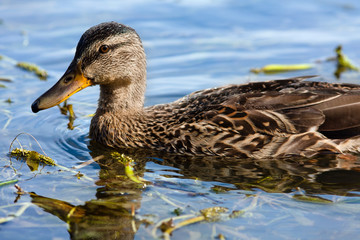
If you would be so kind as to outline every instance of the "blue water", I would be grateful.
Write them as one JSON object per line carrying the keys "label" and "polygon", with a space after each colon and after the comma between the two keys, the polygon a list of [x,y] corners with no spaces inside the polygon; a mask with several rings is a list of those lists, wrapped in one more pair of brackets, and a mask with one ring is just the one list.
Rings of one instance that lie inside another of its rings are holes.
{"label": "blue water", "polygon": [[[31,112],[30,104],[60,78],[72,59],[78,39],[85,30],[103,21],[117,21],[135,28],[143,40],[148,60],[148,82],[146,96],[146,105],[170,102],[196,90],[233,83],[242,83],[303,75],[320,75],[323,81],[360,83],[360,73],[348,71],[342,74],[339,80],[334,77],[335,63],[324,61],[333,56],[335,47],[340,44],[349,58],[355,63],[360,64],[360,3],[356,1],[319,1],[234,1],[189,0],[83,1],[39,1],[1,0],[0,5],[0,55],[5,56],[0,62],[0,78],[8,78],[13,82],[1,82],[7,88],[0,88],[0,182],[15,178],[24,190],[48,198],[60,200],[81,208],[86,212],[77,223],[61,219],[54,209],[45,209],[52,200],[41,206],[26,193],[14,204],[16,190],[12,184],[0,187],[0,218],[14,214],[24,204],[31,203],[22,215],[0,225],[0,239],[66,239],[80,237],[74,229],[96,233],[98,228],[108,229],[110,238],[151,239],[154,226],[161,220],[175,216],[171,212],[178,207],[186,214],[196,214],[203,208],[220,206],[235,210],[246,210],[243,216],[231,219],[225,218],[217,222],[206,222],[190,225],[175,231],[171,239],[214,239],[221,233],[228,239],[356,239],[360,233],[360,205],[357,169],[359,161],[320,161],[314,166],[295,161],[291,163],[284,161],[251,161],[223,163],[215,160],[204,161],[182,157],[146,158],[138,167],[138,174],[151,183],[145,188],[140,190],[129,185],[124,186],[113,180],[123,173],[115,167],[106,168],[95,163],[81,169],[91,180],[78,179],[73,172],[61,171],[56,167],[46,166],[32,172],[25,162],[8,157],[9,145],[17,134],[25,132],[34,136],[48,155],[61,165],[70,168],[96,156],[87,137],[91,114],[95,112],[99,87],[91,87],[71,97],[68,103],[73,105],[76,116],[74,131],[67,128],[68,116],[61,115],[57,107],[35,114]],[[315,69],[273,75],[251,74],[249,69],[274,63],[284,64],[315,63]],[[135,204],[136,232],[127,232],[131,225],[127,217],[114,216],[118,209],[108,210],[100,203],[104,201],[121,202],[121,208],[131,213],[131,204]],[[48,81],[42,81],[32,74],[14,67],[17,61],[32,62],[49,72]],[[318,196],[335,202],[331,204],[319,204],[294,200],[292,195],[301,193]],[[27,149],[41,150],[31,138],[23,135],[18,140]],[[345,178],[354,182],[329,184],[326,175],[329,171],[336,179]],[[213,186],[221,186],[229,190],[223,193],[215,193]],[[339,170],[352,170],[352,176],[337,175]],[[152,222],[149,226],[139,221],[145,219]],[[4,102],[10,98],[14,103]],[[162,236],[157,230],[155,236]]]}

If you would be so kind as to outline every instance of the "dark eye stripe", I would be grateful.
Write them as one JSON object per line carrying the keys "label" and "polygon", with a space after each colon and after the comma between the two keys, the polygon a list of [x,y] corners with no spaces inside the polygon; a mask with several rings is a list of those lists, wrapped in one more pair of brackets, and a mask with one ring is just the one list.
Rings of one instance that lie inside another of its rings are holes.
{"label": "dark eye stripe", "polygon": [[[84,67],[89,65],[93,62],[97,60],[103,53],[100,53],[100,48],[105,45],[101,45],[96,52],[92,52],[92,54],[85,57],[84,57],[82,66],[84,66]],[[111,45],[106,45],[109,47],[109,51],[112,50],[119,48],[127,45],[131,43],[129,42],[122,42],[124,43],[119,43]]]}
{"label": "dark eye stripe", "polygon": [[122,42],[124,43],[119,43],[112,45],[111,44],[111,49],[115,49],[120,47],[125,46],[130,44],[130,42]]}

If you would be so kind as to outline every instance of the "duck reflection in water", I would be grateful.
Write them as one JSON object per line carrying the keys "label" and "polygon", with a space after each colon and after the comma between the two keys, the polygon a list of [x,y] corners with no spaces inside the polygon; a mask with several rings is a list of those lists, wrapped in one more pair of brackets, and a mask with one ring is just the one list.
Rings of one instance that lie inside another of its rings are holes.
{"label": "duck reflection in water", "polygon": [[[182,156],[151,151],[125,149],[120,151],[136,161],[135,170],[136,175],[143,176],[146,171],[146,163],[150,161],[159,164],[175,167],[180,178],[189,179],[197,178],[202,181],[212,181],[233,184],[236,189],[255,191],[260,189],[267,192],[280,193],[288,193],[300,188],[307,194],[325,194],[355,196],[354,191],[360,191],[360,173],[359,163],[351,156],[329,155],[311,159],[304,158],[266,159],[259,160],[216,157],[206,157]],[[69,232],[71,239],[133,239],[140,225],[149,223],[140,221],[135,214],[141,207],[142,196],[144,188],[126,177],[124,165],[112,157],[110,151],[97,144],[90,145],[93,159],[101,155],[105,156],[95,164],[100,165],[99,178],[95,183],[99,186],[96,193],[96,198],[85,202],[85,204],[76,206],[60,200],[32,194],[32,202],[48,212],[56,216],[63,221],[69,224]],[[150,184],[157,185],[162,183],[156,181]],[[153,213],[156,214],[156,206]]]}

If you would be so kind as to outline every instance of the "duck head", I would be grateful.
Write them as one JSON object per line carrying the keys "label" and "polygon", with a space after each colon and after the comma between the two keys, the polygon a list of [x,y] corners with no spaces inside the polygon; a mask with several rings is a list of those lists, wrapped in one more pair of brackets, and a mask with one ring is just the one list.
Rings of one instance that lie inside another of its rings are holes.
{"label": "duck head", "polygon": [[100,85],[100,96],[99,105],[104,104],[111,105],[113,100],[120,105],[134,105],[143,106],[143,101],[146,84],[146,59],[143,47],[140,38],[133,28],[114,22],[107,22],[92,27],[83,34],[77,46],[74,58],[65,73],[55,85],[33,102],[31,107],[33,112],[37,112],[54,106],[59,104],[77,92],[89,86],[96,85]]}

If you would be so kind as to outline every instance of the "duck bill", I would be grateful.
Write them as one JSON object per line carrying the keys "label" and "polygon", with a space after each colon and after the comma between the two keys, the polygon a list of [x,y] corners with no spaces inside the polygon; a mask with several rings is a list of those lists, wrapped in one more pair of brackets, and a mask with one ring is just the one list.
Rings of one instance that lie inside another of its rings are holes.
{"label": "duck bill", "polygon": [[41,110],[47,109],[57,105],[69,98],[72,95],[87,87],[92,85],[91,81],[85,77],[80,69],[80,63],[73,69],[71,69],[71,65],[66,72],[57,83],[37,99],[34,102],[31,107],[34,113],[38,112]]}

